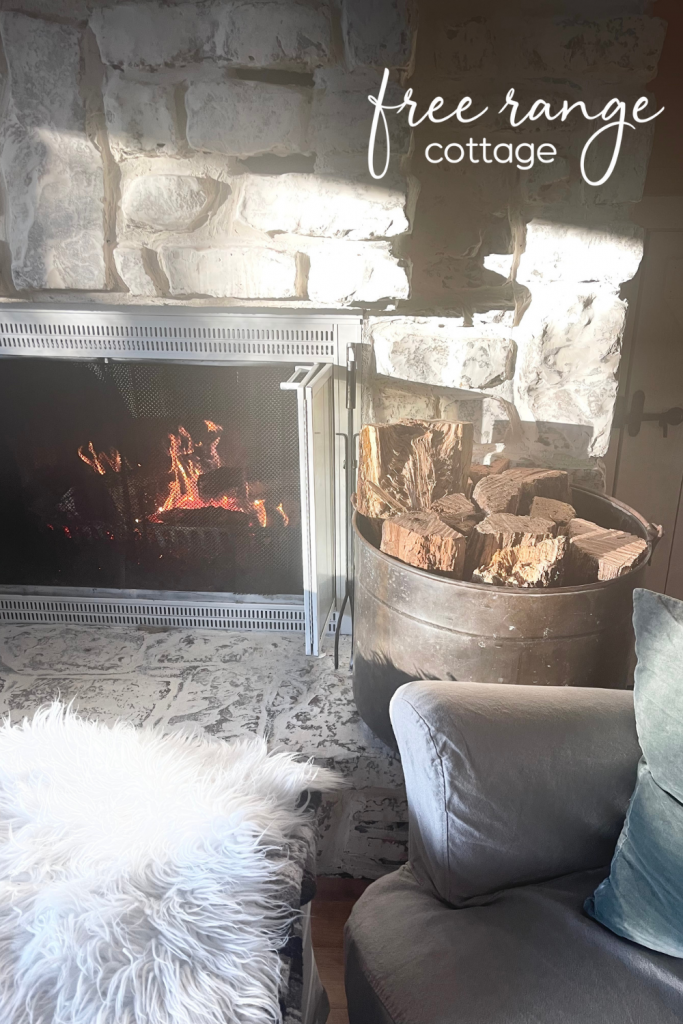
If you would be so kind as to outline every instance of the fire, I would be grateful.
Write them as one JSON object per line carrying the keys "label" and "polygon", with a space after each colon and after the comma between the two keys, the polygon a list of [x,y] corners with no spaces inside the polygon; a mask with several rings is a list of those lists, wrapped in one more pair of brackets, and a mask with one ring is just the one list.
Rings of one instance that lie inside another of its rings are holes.
{"label": "fire", "polygon": [[92,442],[88,443],[86,451],[84,451],[85,446],[79,447],[78,452],[79,457],[96,472],[101,475],[105,475],[107,467],[117,473],[121,471],[122,461],[120,453],[115,448],[110,448],[109,453],[101,452],[97,453]]}
{"label": "fire", "polygon": [[244,496],[223,494],[211,497],[203,497],[199,490],[199,481],[201,476],[223,466],[218,450],[223,428],[210,420],[204,420],[209,436],[209,443],[195,442],[187,429],[180,425],[177,434],[169,434],[169,452],[172,478],[167,496],[151,519],[158,520],[163,512],[175,509],[197,509],[205,507],[218,507],[234,511],[251,513],[255,515],[261,527],[266,527],[268,522],[267,510],[264,499],[249,500],[249,485],[247,483]]}
{"label": "fire", "polygon": [[267,526],[267,511],[265,506],[265,502],[261,499],[256,499],[253,503],[254,508],[258,517],[261,528]]}
{"label": "fire", "polygon": [[[224,428],[208,419],[203,421],[209,436],[203,441],[195,440],[184,426],[180,425],[176,433],[169,433],[170,481],[167,494],[148,518],[153,522],[163,522],[163,513],[177,509],[188,510],[215,507],[253,515],[263,529],[268,526],[268,512],[264,498],[251,498],[249,482],[229,487],[230,493],[215,493],[211,496],[200,493],[202,477],[225,466],[218,450]],[[91,442],[78,448],[78,456],[99,475],[105,475],[108,469],[120,473],[122,466],[122,457],[116,449],[98,453]],[[286,527],[290,523],[281,501],[276,508]]]}
{"label": "fire", "polygon": [[283,520],[285,528],[289,525],[289,516],[284,512],[282,501],[276,507],[276,511],[280,514]]}

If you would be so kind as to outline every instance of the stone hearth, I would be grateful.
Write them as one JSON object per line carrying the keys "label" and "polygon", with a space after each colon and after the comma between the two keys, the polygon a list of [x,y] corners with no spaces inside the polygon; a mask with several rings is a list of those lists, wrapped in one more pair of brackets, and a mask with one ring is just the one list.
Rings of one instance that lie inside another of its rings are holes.
{"label": "stone hearth", "polygon": [[407,812],[400,761],[361,723],[354,703],[349,670],[350,637],[340,638],[340,670],[335,672],[331,652],[318,659],[304,657],[300,636],[165,629],[50,625],[0,625],[0,713],[16,722],[52,700],[72,701],[81,713],[110,723],[119,717],[140,727],[156,726],[171,730],[200,730],[226,740],[249,735],[266,736],[271,748],[299,751],[344,774],[349,788],[327,800],[322,807],[318,871],[325,875],[345,873],[358,877],[378,877],[407,859]]}

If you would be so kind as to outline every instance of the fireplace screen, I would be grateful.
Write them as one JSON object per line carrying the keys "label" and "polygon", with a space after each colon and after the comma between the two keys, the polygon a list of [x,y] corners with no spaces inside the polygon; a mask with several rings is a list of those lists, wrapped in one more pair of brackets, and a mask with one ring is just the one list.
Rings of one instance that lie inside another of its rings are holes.
{"label": "fireplace screen", "polygon": [[297,408],[295,396],[279,387],[291,374],[291,364],[265,364],[245,366],[59,360],[22,357],[2,360],[0,378],[0,584],[212,592],[267,595],[302,593],[302,537]]}

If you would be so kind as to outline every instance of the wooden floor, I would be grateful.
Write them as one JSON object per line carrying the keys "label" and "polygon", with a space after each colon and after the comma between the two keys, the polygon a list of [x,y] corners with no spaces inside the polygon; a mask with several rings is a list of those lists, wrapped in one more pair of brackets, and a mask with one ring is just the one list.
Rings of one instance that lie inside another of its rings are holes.
{"label": "wooden floor", "polygon": [[330,1001],[330,1013],[327,1024],[348,1024],[344,978],[343,931],[345,923],[355,902],[370,883],[366,880],[337,878],[317,878],[317,894],[312,906],[312,937],[315,956],[319,972]]}

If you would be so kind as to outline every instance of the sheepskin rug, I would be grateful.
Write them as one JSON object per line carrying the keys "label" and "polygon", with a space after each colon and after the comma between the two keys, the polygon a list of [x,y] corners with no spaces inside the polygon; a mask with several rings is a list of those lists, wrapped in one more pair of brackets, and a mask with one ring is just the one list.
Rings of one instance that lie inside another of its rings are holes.
{"label": "sheepskin rug", "polygon": [[311,816],[300,806],[302,790],[337,788],[336,775],[283,753],[269,754],[263,741],[253,739],[229,743],[213,739],[162,734],[121,723],[111,727],[83,720],[58,703],[38,712],[31,721],[0,727],[0,1021],[4,1024],[267,1024],[280,1020],[278,997],[282,966],[279,954],[296,912],[286,894],[286,866],[293,849],[312,840]]}

